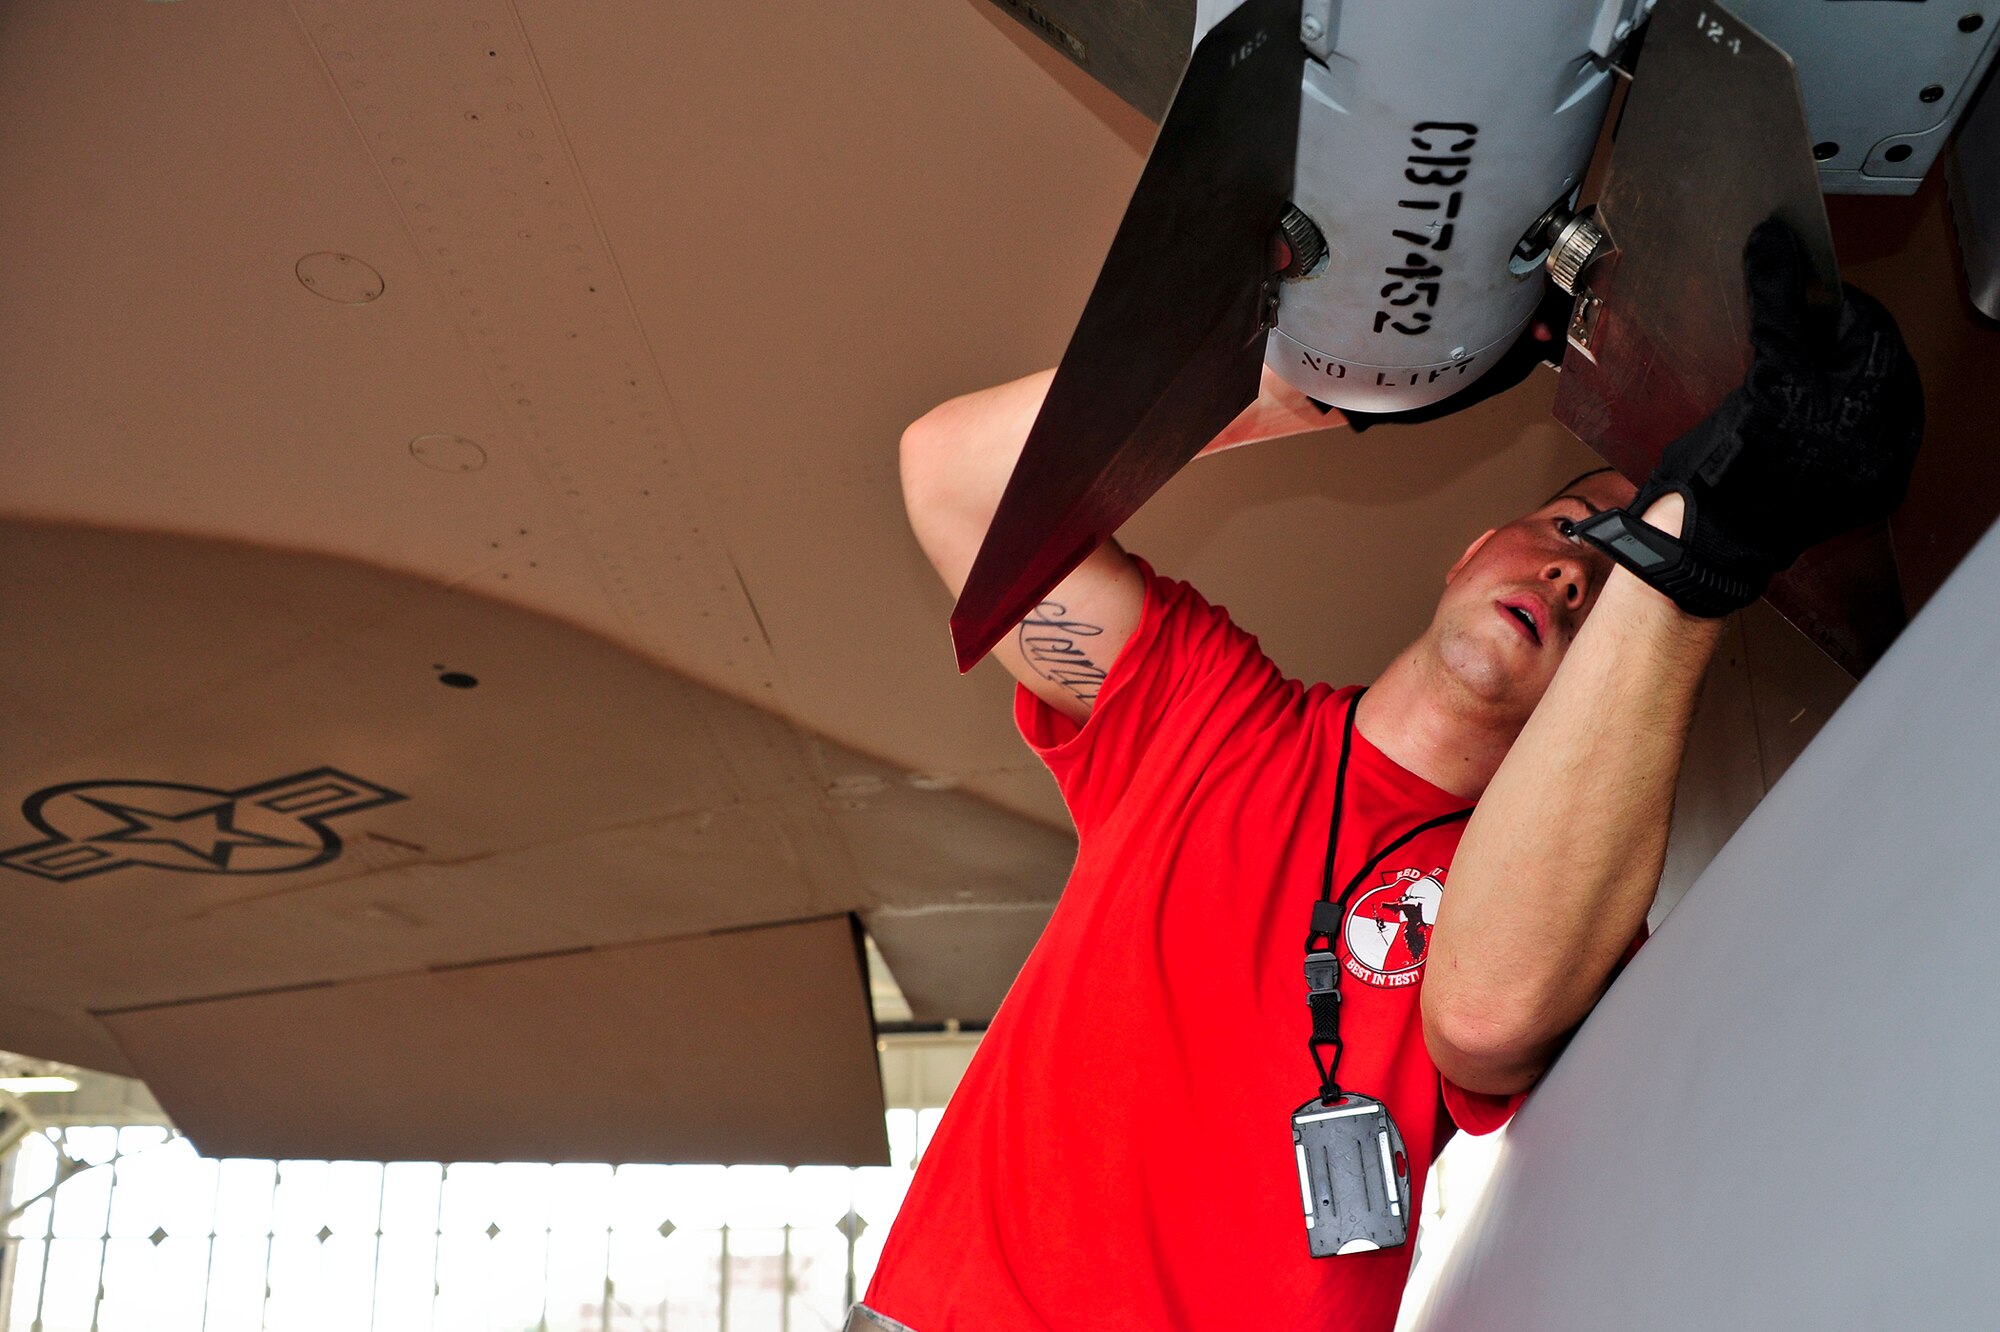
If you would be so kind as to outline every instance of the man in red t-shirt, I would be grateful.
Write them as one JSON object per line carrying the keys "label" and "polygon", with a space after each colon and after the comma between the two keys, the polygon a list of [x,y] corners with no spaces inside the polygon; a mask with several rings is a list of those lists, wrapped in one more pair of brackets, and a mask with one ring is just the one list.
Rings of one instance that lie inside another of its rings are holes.
{"label": "man in red t-shirt", "polygon": [[[1288,680],[1222,610],[1107,541],[994,651],[1018,680],[1016,722],[1055,776],[1079,834],[1079,858],[1054,915],[983,1040],[920,1167],[851,1328],[957,1332],[1375,1331],[1392,1327],[1410,1258],[1410,1245],[1310,1258],[1289,1115],[1323,1088],[1310,1056],[1303,941],[1322,925],[1341,974],[1339,1086],[1381,1100],[1403,1136],[1396,1204],[1417,1215],[1426,1168],[1455,1129],[1484,1133],[1503,1123],[1598,997],[1640,931],[1659,880],[1672,795],[1699,684],[1728,610],[1808,544],[1894,504],[1907,477],[1922,405],[1893,324],[1870,303],[1808,351],[1794,254],[1762,294],[1751,266],[1759,370],[1726,408],[1675,448],[1643,492],[1609,470],[1580,476],[1540,509],[1477,538],[1448,572],[1432,623],[1364,692]],[[918,539],[954,594],[961,586],[1051,377],[1047,372],[942,404],[904,434],[904,493]],[[1630,518],[1685,545],[1668,595],[1578,535]],[[1326,425],[1318,409],[1268,374],[1261,397],[1210,450]],[[1777,483],[1820,513],[1771,541],[1763,509]],[[1745,482],[1740,462],[1747,440],[1763,470]],[[1800,409],[1816,392],[1841,410]],[[1343,884],[1329,917],[1313,904]]]}

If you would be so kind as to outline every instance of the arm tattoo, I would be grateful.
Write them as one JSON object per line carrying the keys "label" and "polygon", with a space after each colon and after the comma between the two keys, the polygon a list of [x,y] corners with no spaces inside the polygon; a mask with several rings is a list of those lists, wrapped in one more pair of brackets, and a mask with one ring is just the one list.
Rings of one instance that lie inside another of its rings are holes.
{"label": "arm tattoo", "polygon": [[1024,657],[1037,674],[1087,703],[1094,701],[1108,669],[1095,663],[1078,642],[1104,633],[1101,626],[1067,618],[1068,612],[1063,604],[1044,601],[1022,622],[1018,631],[1018,642]]}

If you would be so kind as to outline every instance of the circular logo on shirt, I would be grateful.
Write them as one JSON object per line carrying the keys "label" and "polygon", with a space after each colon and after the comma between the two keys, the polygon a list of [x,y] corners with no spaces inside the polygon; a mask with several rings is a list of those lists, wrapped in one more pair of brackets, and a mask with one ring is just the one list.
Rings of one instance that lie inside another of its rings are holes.
{"label": "circular logo on shirt", "polygon": [[1347,955],[1344,964],[1350,974],[1367,984],[1392,988],[1414,984],[1420,979],[1443,890],[1444,869],[1385,871],[1381,884],[1358,895],[1348,911],[1344,932]]}

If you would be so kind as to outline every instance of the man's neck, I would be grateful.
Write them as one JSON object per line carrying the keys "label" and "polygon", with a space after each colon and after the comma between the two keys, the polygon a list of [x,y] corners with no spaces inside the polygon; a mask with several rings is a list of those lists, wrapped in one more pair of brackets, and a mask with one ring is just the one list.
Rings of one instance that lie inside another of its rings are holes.
{"label": "man's neck", "polygon": [[1439,787],[1468,799],[1476,799],[1486,788],[1525,722],[1521,717],[1493,708],[1469,693],[1422,650],[1421,641],[1405,650],[1373,683],[1359,705],[1355,725],[1373,746],[1399,765]]}

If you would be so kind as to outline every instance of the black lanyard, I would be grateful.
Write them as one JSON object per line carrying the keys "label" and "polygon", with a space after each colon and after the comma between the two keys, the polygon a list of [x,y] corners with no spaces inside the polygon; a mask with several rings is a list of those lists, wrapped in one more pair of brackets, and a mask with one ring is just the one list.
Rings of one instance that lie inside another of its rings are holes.
{"label": "black lanyard", "polygon": [[[1343,813],[1347,770],[1353,747],[1355,718],[1364,689],[1355,692],[1345,716],[1320,894],[1314,906],[1306,946],[1306,972],[1313,1029],[1307,1045],[1320,1076],[1321,1101],[1331,1102],[1341,1094],[1336,1079],[1342,1048],[1339,1032],[1341,967],[1336,953],[1345,908],[1354,892],[1382,862],[1422,834],[1469,817],[1474,810],[1470,807],[1430,819],[1403,833],[1372,858],[1351,878],[1337,899],[1333,899],[1334,866]],[[1322,1051],[1331,1048],[1330,1060]]]}

